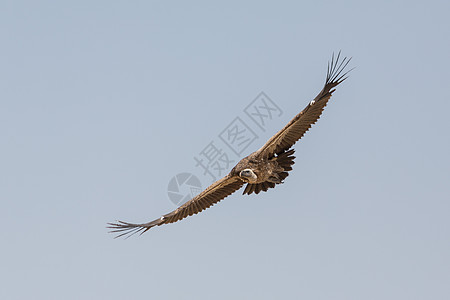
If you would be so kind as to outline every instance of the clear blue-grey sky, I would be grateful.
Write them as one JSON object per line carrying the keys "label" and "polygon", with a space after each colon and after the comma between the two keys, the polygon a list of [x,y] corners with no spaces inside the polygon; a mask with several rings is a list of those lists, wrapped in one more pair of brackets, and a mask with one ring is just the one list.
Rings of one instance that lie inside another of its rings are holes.
{"label": "clear blue-grey sky", "polygon": [[[75,1],[1,1],[0,6],[0,214],[1,232],[0,265],[0,299],[396,299],[450,299],[450,134],[448,81],[450,77],[450,6],[448,1],[278,1],[229,1],[217,4],[206,1]],[[356,66],[349,79],[338,88],[320,120],[296,146],[296,165],[284,184],[261,195],[241,196],[242,190],[200,214],[174,224],[158,227],[139,237],[116,239],[106,231],[106,223],[118,219],[135,222],[149,221],[176,208],[167,195],[168,181],[181,172],[196,173],[203,186],[209,184],[193,159],[238,115],[246,122],[244,109],[262,90],[284,113],[267,124],[266,131],[254,129],[258,138],[244,156],[255,150],[299,112],[321,90],[331,52],[341,50],[353,59],[351,66]]]}

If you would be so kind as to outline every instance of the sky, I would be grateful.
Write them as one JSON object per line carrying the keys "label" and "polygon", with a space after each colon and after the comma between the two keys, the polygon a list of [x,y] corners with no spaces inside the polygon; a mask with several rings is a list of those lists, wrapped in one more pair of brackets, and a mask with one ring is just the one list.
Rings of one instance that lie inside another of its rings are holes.
{"label": "sky", "polygon": [[[0,217],[1,231],[0,265],[0,299],[385,299],[450,299],[450,137],[448,82],[450,75],[450,37],[449,1],[421,1],[231,1],[216,3],[205,1],[0,1]],[[213,145],[218,149],[216,158],[229,158],[228,171],[240,159],[258,148],[312,100],[323,86],[328,60],[341,49],[343,56],[353,57],[349,67],[356,67],[337,89],[319,121],[295,146],[297,161],[285,183],[258,195],[243,196],[240,190],[208,210],[177,223],[154,228],[144,235],[115,240],[105,224],[116,220],[148,222],[177,208],[167,191],[180,188],[178,195],[188,195],[190,186],[205,188],[214,180],[198,163]],[[222,133],[234,127],[238,122],[254,133],[248,148],[233,151]],[[249,112],[263,98],[278,108],[260,127]],[[189,185],[173,180],[183,173],[198,180]]]}

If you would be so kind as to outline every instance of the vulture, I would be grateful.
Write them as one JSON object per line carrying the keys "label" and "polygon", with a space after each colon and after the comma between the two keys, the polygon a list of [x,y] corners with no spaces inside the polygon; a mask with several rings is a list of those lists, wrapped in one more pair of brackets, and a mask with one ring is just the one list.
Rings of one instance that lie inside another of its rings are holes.
{"label": "vulture", "polygon": [[352,70],[345,70],[351,58],[341,58],[340,51],[336,57],[333,53],[331,61],[329,61],[325,83],[322,89],[316,97],[282,129],[274,135],[258,150],[252,153],[238,162],[225,177],[216,181],[196,196],[173,211],[147,223],[137,224],[120,221],[113,223],[108,223],[108,228],[119,237],[138,233],[143,234],[153,227],[176,222],[205,210],[246,185],[243,194],[257,194],[262,191],[266,191],[282,183],[292,169],[295,159],[293,146],[311,127],[319,118],[333,93],[338,85],[348,78],[347,74]]}

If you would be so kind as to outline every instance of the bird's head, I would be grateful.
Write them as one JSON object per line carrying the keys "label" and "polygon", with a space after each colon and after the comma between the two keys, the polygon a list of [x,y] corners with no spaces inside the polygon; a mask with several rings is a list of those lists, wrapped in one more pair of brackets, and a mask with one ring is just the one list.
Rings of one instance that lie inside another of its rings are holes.
{"label": "bird's head", "polygon": [[240,170],[239,176],[244,180],[248,182],[256,182],[257,178],[257,176],[253,171],[252,169],[245,169],[241,171]]}

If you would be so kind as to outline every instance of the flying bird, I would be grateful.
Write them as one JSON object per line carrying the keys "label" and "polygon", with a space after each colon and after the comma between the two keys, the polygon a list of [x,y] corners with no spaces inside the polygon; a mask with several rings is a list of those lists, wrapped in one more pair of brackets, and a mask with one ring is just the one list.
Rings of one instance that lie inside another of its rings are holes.
{"label": "flying bird", "polygon": [[252,153],[238,162],[225,177],[216,181],[199,194],[173,211],[147,223],[136,224],[120,221],[113,223],[108,223],[108,228],[113,229],[109,232],[118,234],[117,237],[138,233],[143,234],[153,227],[176,222],[205,210],[246,185],[243,194],[257,194],[262,191],[266,192],[270,188],[282,183],[292,169],[295,159],[293,146],[311,127],[320,117],[335,89],[334,88],[344,81],[351,70],[344,71],[351,59],[346,57],[341,60],[340,51],[337,56],[332,55],[332,60],[328,64],[326,80],[323,88],[315,98],[282,129],[273,136],[258,150]]}

